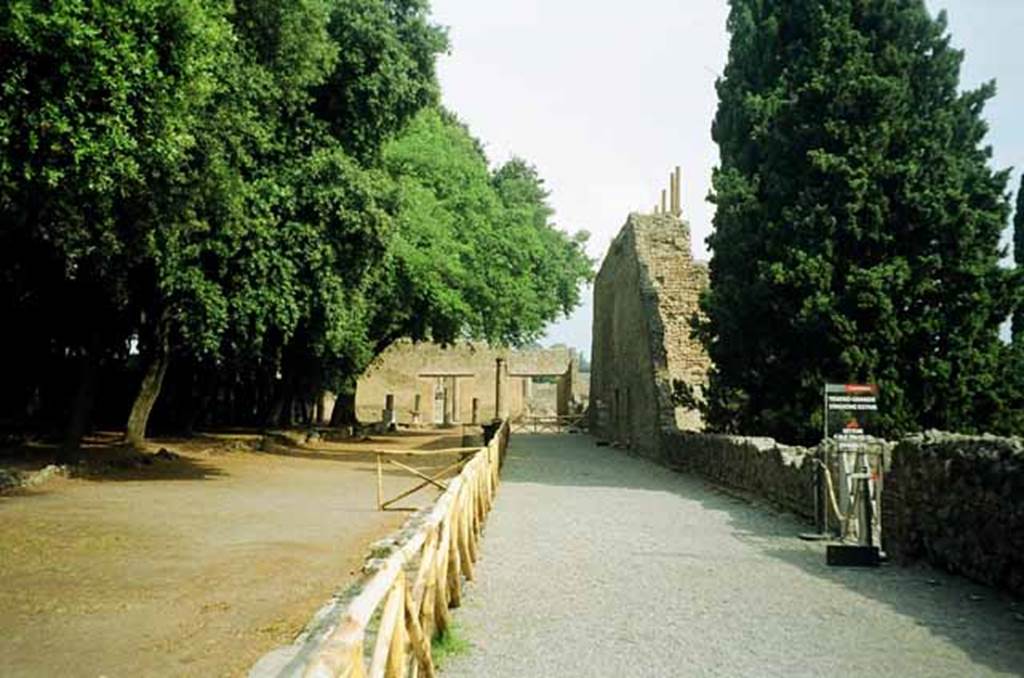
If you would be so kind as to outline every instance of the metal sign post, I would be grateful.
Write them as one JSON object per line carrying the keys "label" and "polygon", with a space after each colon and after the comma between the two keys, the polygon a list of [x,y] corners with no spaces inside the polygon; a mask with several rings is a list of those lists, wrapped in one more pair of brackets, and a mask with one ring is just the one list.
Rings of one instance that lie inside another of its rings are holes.
{"label": "metal sign post", "polygon": [[[873,426],[878,407],[878,386],[873,384],[826,384],[824,391],[825,421],[825,438],[835,440],[838,453],[835,459],[839,483],[828,483],[829,498],[839,516],[839,536],[841,540],[846,538],[850,526],[855,520],[858,545],[829,545],[827,555],[828,563],[832,565],[849,565],[878,566],[880,556],[878,547],[874,545],[872,484],[882,471],[881,457],[873,449],[866,430]],[[820,470],[822,475],[830,479],[830,461],[826,458]],[[839,497],[834,496],[838,484]]]}

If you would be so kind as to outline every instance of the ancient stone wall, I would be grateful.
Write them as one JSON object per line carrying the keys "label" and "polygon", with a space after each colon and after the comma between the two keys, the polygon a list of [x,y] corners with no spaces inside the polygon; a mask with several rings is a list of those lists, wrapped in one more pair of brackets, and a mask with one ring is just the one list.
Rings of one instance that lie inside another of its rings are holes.
{"label": "ancient stone wall", "polygon": [[[886,463],[883,478],[881,528],[881,547],[895,560],[904,564],[923,558],[935,566],[1024,595],[1024,441],[1018,439],[933,433],[905,438],[897,444],[884,443]],[[754,494],[811,521],[814,515],[814,459],[821,449],[784,446],[769,438],[711,435],[677,432],[663,434],[659,460],[672,468],[694,472],[718,484]],[[831,526],[837,525],[832,514]]]}
{"label": "ancient stone wall", "polygon": [[885,484],[883,496],[883,545],[890,555],[902,563],[921,557],[944,569],[1024,595],[1024,440],[930,433],[907,438],[897,445]]}
{"label": "ancient stone wall", "polygon": [[[477,402],[478,422],[488,421],[496,416],[496,365],[499,358],[504,361],[504,405],[509,416],[515,417],[522,414],[533,397],[530,382],[532,376],[559,376],[567,373],[576,359],[572,349],[565,347],[542,349],[497,349],[484,344],[468,342],[446,347],[426,342],[399,341],[388,348],[367,370],[357,383],[356,405],[357,417],[364,422],[379,422],[387,394],[394,395],[397,420],[399,424],[412,425],[419,395],[420,424],[441,423],[445,398],[454,405],[453,421],[467,424],[472,422],[474,398]],[[550,405],[553,410],[557,407],[557,394]],[[439,375],[461,375],[456,379]]]}
{"label": "ancient stone wall", "polygon": [[632,214],[610,247],[595,282],[590,404],[591,426],[599,433],[650,455],[656,455],[662,430],[698,430],[703,426],[698,412],[675,406],[672,401],[673,380],[680,380],[698,389],[703,386],[710,363],[702,347],[691,337],[690,320],[698,311],[698,298],[707,284],[707,267],[692,258],[688,224],[669,214],[648,215]]}
{"label": "ancient stone wall", "polygon": [[754,494],[810,520],[814,518],[814,459],[817,449],[781,445],[771,438],[668,432],[663,435],[661,461],[676,469],[694,472],[718,484]]}

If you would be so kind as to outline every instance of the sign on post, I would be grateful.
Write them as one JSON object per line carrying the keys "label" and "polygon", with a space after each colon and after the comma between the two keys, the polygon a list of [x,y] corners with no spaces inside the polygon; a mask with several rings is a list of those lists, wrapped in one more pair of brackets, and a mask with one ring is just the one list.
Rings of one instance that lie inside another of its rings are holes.
{"label": "sign on post", "polygon": [[835,439],[838,452],[834,466],[838,472],[838,505],[846,520],[856,524],[859,542],[869,545],[873,542],[872,524],[877,521],[877,509],[881,480],[882,463],[876,444],[870,437],[875,430],[878,410],[878,386],[873,384],[826,384],[824,396],[825,414],[824,421],[825,437]]}

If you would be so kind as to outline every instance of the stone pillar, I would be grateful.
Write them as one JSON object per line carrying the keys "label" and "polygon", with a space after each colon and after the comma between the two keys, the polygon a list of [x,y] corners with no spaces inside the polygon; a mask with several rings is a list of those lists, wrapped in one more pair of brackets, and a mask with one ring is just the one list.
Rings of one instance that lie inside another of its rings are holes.
{"label": "stone pillar", "polygon": [[443,421],[443,426],[450,426],[452,423],[452,390],[450,386],[451,377],[443,379],[444,388]]}
{"label": "stone pillar", "polygon": [[421,394],[416,393],[414,397],[414,407],[412,415],[412,426],[419,426],[422,424],[421,405]]}
{"label": "stone pillar", "polygon": [[395,400],[394,394],[387,394],[386,396],[384,409],[382,413],[382,422],[390,429],[397,427],[397,418],[394,404]]}
{"label": "stone pillar", "polygon": [[471,424],[475,425],[479,424],[479,398],[474,397],[472,400],[472,415]]}
{"label": "stone pillar", "polygon": [[452,377],[451,382],[452,422],[458,424],[461,420],[460,408],[461,406],[459,377]]}
{"label": "stone pillar", "polygon": [[495,418],[499,419],[504,417],[506,413],[506,406],[504,394],[505,386],[505,360],[502,358],[496,358],[496,377]]}

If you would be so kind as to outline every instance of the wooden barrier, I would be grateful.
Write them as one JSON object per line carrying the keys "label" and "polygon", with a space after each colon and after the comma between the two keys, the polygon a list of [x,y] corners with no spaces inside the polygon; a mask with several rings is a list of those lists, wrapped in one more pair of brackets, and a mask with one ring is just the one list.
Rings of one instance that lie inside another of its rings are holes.
{"label": "wooden barrier", "polygon": [[574,430],[581,431],[586,429],[586,414],[571,414],[573,415],[522,416],[510,421],[510,430],[514,433],[560,433]]}
{"label": "wooden barrier", "polygon": [[510,430],[505,421],[492,441],[467,460],[460,473],[448,482],[447,487],[434,506],[410,518],[398,536],[376,545],[359,582],[350,588],[346,596],[319,614],[313,625],[294,646],[283,650],[286,661],[276,661],[273,652],[253,668],[249,676],[379,678],[431,677],[436,675],[431,655],[431,639],[450,625],[450,608],[460,606],[463,577],[472,581],[484,519],[493,505]]}
{"label": "wooden barrier", "polygon": [[[418,511],[418,507],[395,507],[394,504],[428,486],[433,486],[443,491],[447,490],[448,486],[444,481],[450,474],[459,473],[468,461],[479,452],[480,448],[457,447],[434,450],[402,450],[380,449],[373,450],[376,456],[377,490],[377,508],[382,511]],[[385,465],[390,465],[421,480],[412,487],[389,499],[384,499],[383,480],[383,470]],[[458,460],[429,475],[423,470],[393,459],[392,457],[434,457],[442,455],[458,455]]]}

